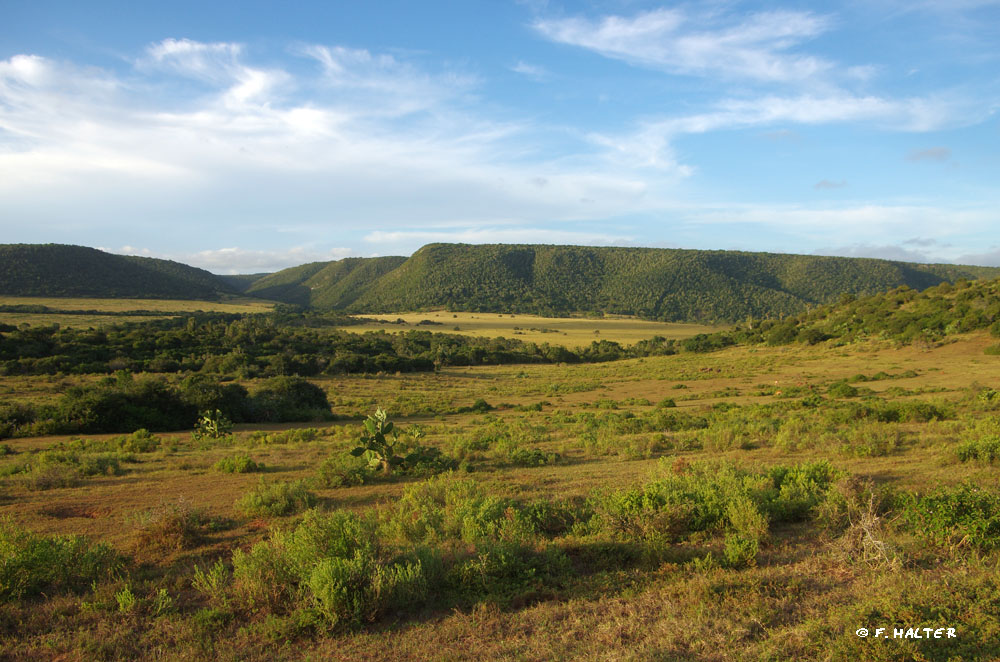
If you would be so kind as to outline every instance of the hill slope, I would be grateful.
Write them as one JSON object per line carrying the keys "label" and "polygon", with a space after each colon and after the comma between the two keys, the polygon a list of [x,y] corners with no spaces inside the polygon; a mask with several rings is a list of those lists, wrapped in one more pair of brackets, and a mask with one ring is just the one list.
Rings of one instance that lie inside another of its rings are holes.
{"label": "hill slope", "polygon": [[1000,269],[951,265],[924,265],[872,259],[716,251],[640,248],[531,245],[484,245],[430,244],[370,285],[345,308],[354,312],[391,312],[443,306],[458,310],[556,314],[596,311],[672,321],[737,321],[748,316],[769,317],[799,313],[812,304],[831,302],[842,292],[869,295],[903,285],[920,290],[948,280],[999,276]]}
{"label": "hill slope", "polygon": [[24,296],[193,299],[208,300],[238,293],[230,285],[210,272],[169,260],[111,254],[88,247],[55,244],[0,244],[0,294]]}
{"label": "hill slope", "polygon": [[346,258],[339,261],[310,263],[287,269],[262,277],[251,284],[245,291],[249,295],[299,305],[333,309],[341,309],[350,305],[380,278],[405,262],[408,258],[396,256],[369,258]]}

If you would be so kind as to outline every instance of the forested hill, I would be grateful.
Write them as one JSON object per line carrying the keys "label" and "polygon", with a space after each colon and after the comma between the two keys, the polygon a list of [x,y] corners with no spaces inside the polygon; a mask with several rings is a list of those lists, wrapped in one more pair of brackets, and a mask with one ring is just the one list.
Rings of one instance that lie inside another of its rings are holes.
{"label": "forested hill", "polygon": [[555,315],[582,312],[632,314],[647,318],[674,321],[728,321],[796,314],[809,305],[834,301],[840,293],[873,294],[904,285],[918,290],[958,278],[1000,277],[999,268],[917,264],[871,259],[721,251],[581,246],[429,244],[409,258],[348,259],[329,263],[315,263],[279,272],[254,283],[248,293],[290,302],[363,313],[392,312],[438,307],[481,312],[516,312]]}
{"label": "forested hill", "polygon": [[87,247],[55,244],[0,244],[0,294],[17,296],[139,298],[156,298],[209,300],[238,293],[233,287],[210,272],[173,261],[144,257],[115,255]]}
{"label": "forested hill", "polygon": [[580,246],[428,244],[408,258],[395,256],[315,262],[260,276],[225,277],[168,260],[110,254],[76,245],[0,245],[0,294],[28,296],[72,296],[209,299],[238,293],[308,307],[360,313],[390,313],[442,307],[456,310],[544,314],[597,313],[626,314],[668,321],[740,321],[749,318],[773,318],[801,313],[811,305],[830,303],[842,293],[872,295],[905,285],[916,290],[959,279],[997,278],[1000,268],[906,263],[886,260],[725,251]]}
{"label": "forested hill", "polygon": [[267,275],[253,282],[245,291],[249,295],[300,305],[331,309],[342,309],[352,305],[380,278],[408,260],[404,257],[394,256],[368,258],[345,258],[338,261],[309,263]]}

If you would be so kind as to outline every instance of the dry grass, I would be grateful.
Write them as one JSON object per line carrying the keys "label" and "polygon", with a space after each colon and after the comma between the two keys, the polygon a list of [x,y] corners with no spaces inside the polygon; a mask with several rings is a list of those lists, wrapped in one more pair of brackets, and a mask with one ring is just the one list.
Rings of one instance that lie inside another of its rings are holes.
{"label": "dry grass", "polygon": [[[69,298],[0,296],[0,305],[38,305],[45,306],[53,311],[100,311],[93,314],[60,314],[56,312],[38,313],[0,312],[0,323],[18,326],[25,323],[34,326],[57,324],[64,327],[85,328],[116,324],[130,320],[129,316],[121,314],[135,311],[163,313],[161,315],[136,315],[133,319],[147,320],[173,317],[178,314],[195,312],[246,313],[263,313],[272,310],[274,303],[252,299],[234,299],[223,301],[144,299]],[[102,315],[98,312],[111,312],[117,315]]]}
{"label": "dry grass", "polygon": [[[507,337],[529,342],[578,347],[586,346],[597,340],[608,340],[627,345],[656,336],[677,339],[682,339],[701,333],[710,333],[728,328],[724,326],[654,322],[623,316],[608,316],[603,318],[575,317],[554,318],[520,314],[507,314],[430,311],[432,312],[367,315],[361,317],[392,321],[403,319],[407,325],[368,324],[344,327],[343,330],[358,332],[376,330],[421,329],[479,337]],[[417,323],[425,320],[438,323],[424,326]]]}

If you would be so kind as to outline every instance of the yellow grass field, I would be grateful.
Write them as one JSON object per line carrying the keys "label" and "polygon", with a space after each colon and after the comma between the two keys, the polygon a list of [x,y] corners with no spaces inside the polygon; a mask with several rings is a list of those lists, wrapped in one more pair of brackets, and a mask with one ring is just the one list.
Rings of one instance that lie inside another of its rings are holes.
{"label": "yellow grass field", "polygon": [[[121,314],[134,311],[163,313],[160,315],[136,315],[135,319],[161,319],[192,312],[249,313],[261,313],[270,311],[274,307],[273,303],[251,299],[232,299],[224,301],[172,300],[160,299],[71,298],[70,298],[0,296],[0,306],[29,305],[44,306],[54,311],[99,311],[92,314],[59,314],[55,312],[36,313],[0,312],[0,322],[16,326],[21,324],[40,325],[58,324],[65,327],[88,328],[128,321],[129,317]],[[118,313],[115,315],[100,315],[99,312]]]}
{"label": "yellow grass field", "polygon": [[[341,327],[346,331],[361,332],[376,330],[394,330],[418,328],[430,331],[482,337],[508,337],[528,342],[557,344],[572,348],[585,346],[597,340],[608,340],[628,345],[657,336],[680,339],[703,333],[710,333],[727,328],[722,326],[657,322],[622,316],[609,316],[604,318],[574,317],[553,318],[530,315],[434,311],[428,312],[358,316],[392,322],[398,319],[405,320],[406,325],[369,324]],[[439,324],[418,325],[425,320]]]}

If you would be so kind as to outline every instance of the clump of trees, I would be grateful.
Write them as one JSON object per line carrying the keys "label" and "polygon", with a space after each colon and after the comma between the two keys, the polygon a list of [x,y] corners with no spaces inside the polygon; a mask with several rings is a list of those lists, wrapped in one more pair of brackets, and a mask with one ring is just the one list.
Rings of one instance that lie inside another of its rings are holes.
{"label": "clump of trees", "polygon": [[265,381],[251,392],[241,385],[220,383],[203,375],[193,375],[173,385],[161,377],[136,378],[129,372],[121,371],[90,385],[72,387],[53,404],[25,405],[0,405],[0,437],[87,433],[129,433],[141,428],[161,431],[193,428],[205,412],[212,412],[216,419],[237,422],[279,422],[327,419],[331,417],[330,406],[325,393],[321,388],[299,377],[276,377]]}

